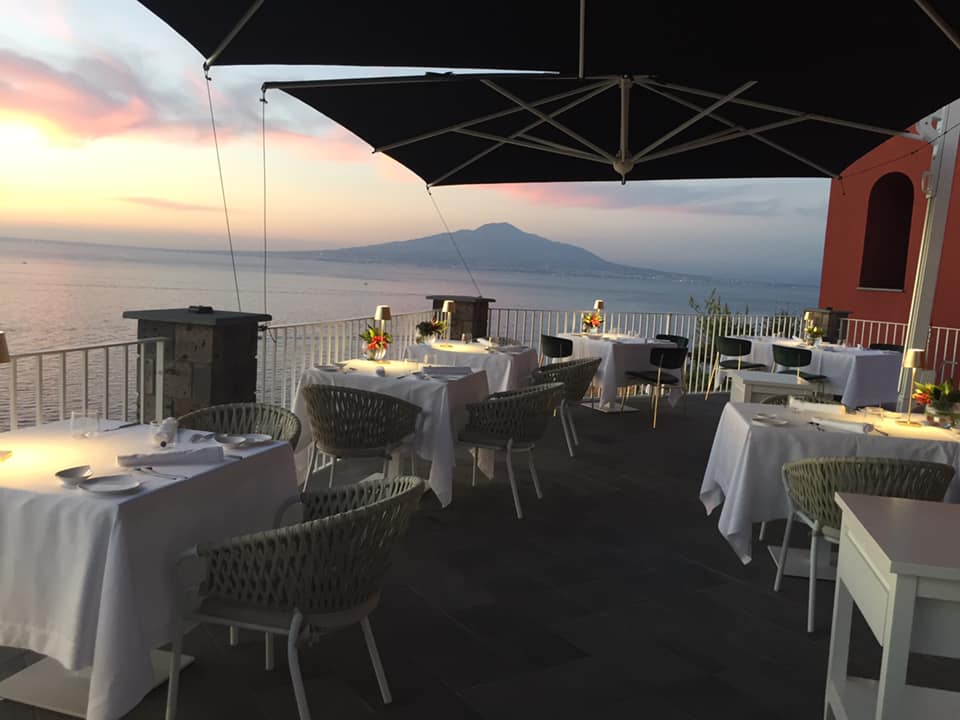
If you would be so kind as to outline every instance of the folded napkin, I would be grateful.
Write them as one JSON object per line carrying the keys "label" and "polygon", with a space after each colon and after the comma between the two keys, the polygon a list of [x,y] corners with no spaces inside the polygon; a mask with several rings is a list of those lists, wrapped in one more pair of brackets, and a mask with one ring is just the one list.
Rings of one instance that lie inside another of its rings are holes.
{"label": "folded napkin", "polygon": [[425,374],[436,376],[463,376],[473,373],[472,368],[464,366],[427,366],[422,369]]}
{"label": "folded napkin", "polygon": [[476,338],[476,343],[484,347],[489,347],[497,345],[488,338]]}
{"label": "folded napkin", "polygon": [[223,448],[219,446],[213,446],[186,450],[174,450],[158,453],[137,453],[117,456],[117,464],[122,467],[132,467],[158,465],[174,465],[178,464],[191,465],[200,465],[218,463],[224,460]]}
{"label": "folded napkin", "polygon": [[789,402],[789,406],[802,412],[811,412],[820,415],[839,416],[844,415],[846,411],[844,406],[840,404],[829,404],[806,401],[795,398],[791,398]]}
{"label": "folded napkin", "polygon": [[845,421],[836,419],[814,417],[812,422],[824,429],[861,434],[866,434],[871,432],[875,428],[872,424],[860,422]]}
{"label": "folded napkin", "polygon": [[151,439],[152,444],[157,447],[166,447],[167,445],[175,443],[177,435],[178,425],[177,419],[172,417],[168,417],[161,422],[158,428],[154,433]]}

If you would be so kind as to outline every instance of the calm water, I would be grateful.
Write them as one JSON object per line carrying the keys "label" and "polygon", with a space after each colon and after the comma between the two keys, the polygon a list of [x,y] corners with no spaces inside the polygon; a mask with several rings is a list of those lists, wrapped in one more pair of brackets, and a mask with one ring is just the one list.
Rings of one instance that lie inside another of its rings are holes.
{"label": "calm water", "polygon": [[[12,353],[135,338],[136,322],[121,318],[123,310],[210,305],[218,309],[237,310],[230,256],[220,253],[190,252],[0,239],[0,329],[6,330]],[[417,311],[427,308],[426,294],[476,294],[464,270],[292,260],[275,254],[268,261],[267,311],[278,321],[292,322],[368,316],[377,304],[390,304],[394,312]],[[589,307],[597,296],[605,299],[608,311],[657,311],[688,312],[690,295],[701,302],[714,287],[732,310],[757,312],[796,311],[817,305],[818,290],[814,287],[733,283],[729,281],[683,282],[504,272],[476,272],[482,294],[496,299],[496,307],[571,309]],[[243,310],[263,312],[262,257],[243,255],[237,257]]]}

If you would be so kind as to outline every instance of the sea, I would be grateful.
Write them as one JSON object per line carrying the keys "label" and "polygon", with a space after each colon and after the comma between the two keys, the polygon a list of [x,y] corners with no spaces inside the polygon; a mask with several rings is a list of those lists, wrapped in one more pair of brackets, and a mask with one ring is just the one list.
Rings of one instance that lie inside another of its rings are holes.
{"label": "sea", "polygon": [[[221,310],[239,309],[231,256],[225,252],[176,250],[0,238],[0,331],[5,329],[12,354],[130,339],[136,337],[136,321],[122,318],[123,311],[208,305]],[[419,311],[429,307],[426,294],[477,295],[477,291],[463,267],[440,268],[295,259],[280,253],[268,253],[266,276],[262,254],[238,253],[236,257],[239,306],[243,311],[269,313],[278,322],[303,322],[371,316],[377,305],[388,304],[395,313]],[[607,311],[690,312],[690,298],[701,304],[713,291],[734,311],[795,313],[818,305],[818,287],[732,279],[648,279],[502,271],[473,271],[482,296],[495,299],[494,307],[574,310],[591,307],[595,298],[605,299]]]}

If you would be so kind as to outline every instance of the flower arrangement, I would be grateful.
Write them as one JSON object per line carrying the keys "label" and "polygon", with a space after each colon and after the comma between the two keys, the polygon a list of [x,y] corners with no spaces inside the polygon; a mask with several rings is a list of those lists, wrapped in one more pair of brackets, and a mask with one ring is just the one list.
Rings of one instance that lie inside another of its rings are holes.
{"label": "flower arrangement", "polygon": [[382,359],[393,340],[392,335],[388,332],[369,326],[359,337],[365,342],[369,359]]}
{"label": "flower arrangement", "polygon": [[416,328],[421,338],[428,338],[436,336],[442,336],[447,327],[446,321],[434,319],[423,321],[417,324]]}
{"label": "flower arrangement", "polygon": [[584,330],[598,330],[603,323],[603,319],[599,312],[594,311],[592,312],[584,312],[582,315],[582,326]]}
{"label": "flower arrangement", "polygon": [[912,398],[921,405],[929,405],[938,410],[950,411],[955,403],[960,403],[960,390],[954,388],[952,382],[949,378],[942,384],[923,383],[915,382]]}
{"label": "flower arrangement", "polygon": [[815,339],[822,338],[824,334],[824,329],[816,325],[811,325],[806,328],[806,334],[808,338]]}

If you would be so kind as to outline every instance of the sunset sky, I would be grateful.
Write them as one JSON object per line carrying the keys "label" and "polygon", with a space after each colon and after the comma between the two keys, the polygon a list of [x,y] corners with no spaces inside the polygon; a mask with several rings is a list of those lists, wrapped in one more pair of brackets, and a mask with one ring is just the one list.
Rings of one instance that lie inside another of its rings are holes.
{"label": "sunset sky", "polygon": [[[134,0],[4,0],[0,51],[0,236],[174,247],[225,249],[227,240],[201,57],[186,41]],[[759,180],[514,185],[436,188],[433,193],[453,230],[504,221],[551,239],[575,243],[614,261],[689,272],[713,272],[732,276],[814,280],[818,279],[829,184],[827,180]],[[400,240],[443,231],[420,179],[319,114],[276,91],[267,106],[268,235],[273,249],[324,248]],[[259,87],[262,81],[417,72],[350,68],[213,68],[212,87],[231,222],[237,247],[255,249],[262,244],[263,204]]]}

